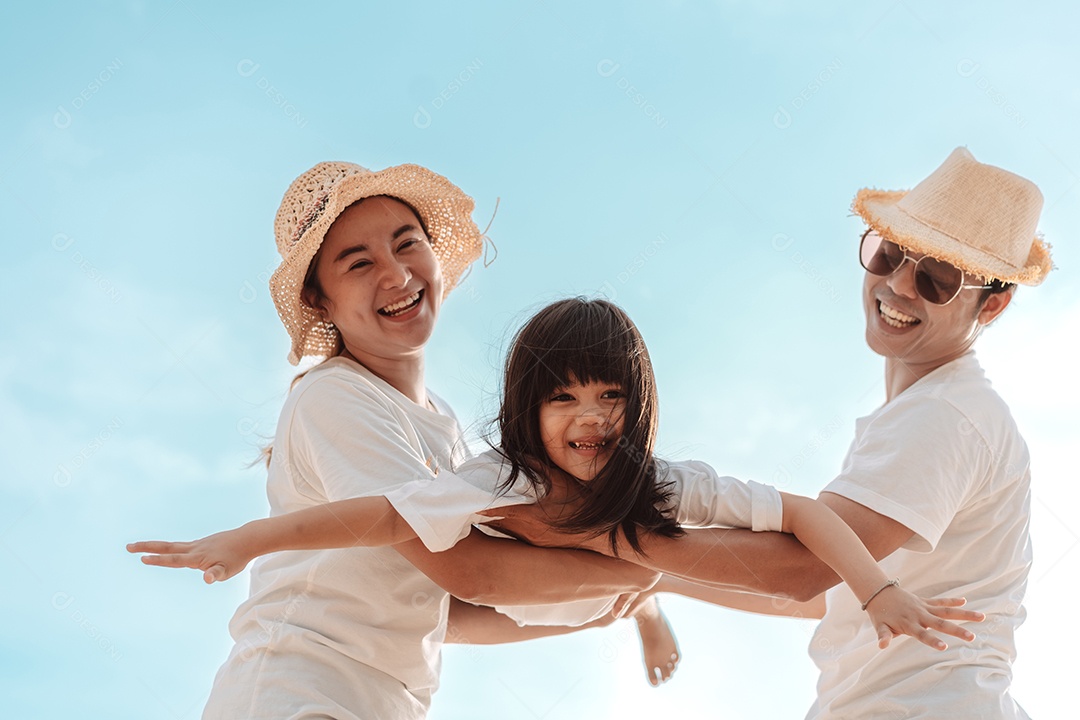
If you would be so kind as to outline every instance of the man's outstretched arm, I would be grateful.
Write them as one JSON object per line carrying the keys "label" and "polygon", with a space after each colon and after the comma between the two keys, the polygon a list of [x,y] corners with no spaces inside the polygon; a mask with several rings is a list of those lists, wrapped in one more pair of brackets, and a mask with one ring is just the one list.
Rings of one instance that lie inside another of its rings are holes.
{"label": "man's outstretched arm", "polygon": [[[642,553],[637,553],[621,538],[619,544],[619,556],[654,570],[696,581],[745,591],[792,598],[799,601],[809,601],[841,580],[832,569],[808,550],[791,535],[781,533],[717,528],[689,530],[683,538],[641,537]],[[914,534],[907,527],[864,506],[832,493],[822,493],[820,499],[853,529],[876,560],[886,557],[906,542]],[[531,540],[547,545],[567,542],[610,555],[612,551],[607,537],[586,539],[580,536],[565,536],[549,529],[540,517],[530,517],[534,509],[503,511],[508,517],[498,524],[514,532],[520,532]]]}
{"label": "man's outstretched arm", "polygon": [[[646,555],[637,554],[627,545],[620,547],[620,555],[658,571],[672,573],[686,578],[727,585],[754,592],[790,597],[798,601],[809,601],[841,581],[835,572],[790,535],[778,533],[760,533],[739,529],[695,530],[682,539],[650,537],[643,544]],[[896,521],[842,496],[826,492],[818,498],[850,526],[877,561],[887,557],[912,537],[912,531]]]}

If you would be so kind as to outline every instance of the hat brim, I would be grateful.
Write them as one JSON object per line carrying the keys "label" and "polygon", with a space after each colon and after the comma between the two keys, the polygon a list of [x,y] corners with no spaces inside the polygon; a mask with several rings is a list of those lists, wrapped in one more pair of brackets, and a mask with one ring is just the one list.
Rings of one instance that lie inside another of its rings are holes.
{"label": "hat brim", "polygon": [[1050,246],[1039,236],[1033,237],[1030,251],[1023,267],[1018,267],[998,257],[964,243],[908,215],[896,205],[908,191],[889,191],[867,188],[859,191],[852,203],[852,210],[862,218],[865,223],[886,238],[902,247],[951,264],[984,281],[994,280],[1032,286],[1039,285],[1053,267],[1050,255]]}
{"label": "hat brim", "polygon": [[304,303],[301,297],[305,278],[311,262],[317,253],[329,228],[341,213],[352,204],[367,197],[386,196],[401,199],[416,211],[425,227],[443,275],[443,299],[457,285],[468,266],[481,255],[483,244],[482,234],[472,218],[474,201],[447,178],[418,165],[405,164],[378,171],[351,175],[333,186],[315,214],[306,222],[301,234],[270,279],[270,290],[279,314],[293,341],[289,361],[295,365],[305,356],[328,356],[338,344],[337,330],[333,325],[323,322],[316,311]]}

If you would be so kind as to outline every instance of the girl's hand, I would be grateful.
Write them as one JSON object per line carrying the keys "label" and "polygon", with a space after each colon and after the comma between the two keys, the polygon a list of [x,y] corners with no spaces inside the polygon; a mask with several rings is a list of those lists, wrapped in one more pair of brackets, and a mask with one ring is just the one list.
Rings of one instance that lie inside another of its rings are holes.
{"label": "girl's hand", "polygon": [[897,586],[891,586],[884,589],[868,603],[867,610],[879,640],[879,648],[883,649],[888,646],[892,638],[901,635],[909,635],[936,650],[944,650],[947,646],[932,630],[967,641],[974,640],[974,634],[949,620],[981,622],[985,617],[982,613],[958,609],[967,601],[963,598],[945,598],[923,599]]}
{"label": "girl's hand", "polygon": [[144,564],[165,567],[185,567],[203,570],[204,581],[209,584],[226,580],[239,573],[258,554],[254,549],[254,539],[247,525],[236,529],[222,532],[191,542],[142,541],[128,544],[126,549],[132,553],[150,553],[140,558]]}

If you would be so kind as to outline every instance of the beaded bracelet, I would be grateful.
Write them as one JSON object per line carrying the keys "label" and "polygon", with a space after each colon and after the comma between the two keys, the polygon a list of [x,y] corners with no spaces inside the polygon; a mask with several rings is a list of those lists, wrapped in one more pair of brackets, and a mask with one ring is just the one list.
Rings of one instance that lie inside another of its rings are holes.
{"label": "beaded bracelet", "polygon": [[893,579],[888,581],[871,595],[866,601],[861,604],[861,610],[865,612],[871,601],[887,588],[891,586],[898,587],[900,583],[898,578]]}

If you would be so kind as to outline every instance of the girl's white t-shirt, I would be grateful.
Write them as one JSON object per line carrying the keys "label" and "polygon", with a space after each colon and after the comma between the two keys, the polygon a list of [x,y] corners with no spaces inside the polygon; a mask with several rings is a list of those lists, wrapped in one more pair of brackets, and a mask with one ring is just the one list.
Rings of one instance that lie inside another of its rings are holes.
{"label": "girl's white t-shirt", "polygon": [[[485,524],[496,518],[478,514],[481,510],[537,502],[531,483],[519,475],[509,492],[499,494],[498,489],[509,476],[510,466],[498,450],[490,450],[467,461],[453,472],[441,472],[433,479],[418,479],[386,493],[386,497],[432,552],[448,549],[468,535],[473,525],[492,535],[501,535]],[[761,531],[780,531],[782,527],[782,499],[775,488],[752,481],[746,482],[718,475],[708,464],[699,461],[657,462],[660,482],[671,482],[671,506],[678,522],[685,527],[738,527]],[[495,607],[522,625],[551,625],[578,626],[598,618],[611,610],[617,597],[544,605]]]}
{"label": "girl's white t-shirt", "polygon": [[[229,626],[236,645],[217,677],[208,707],[223,708],[219,714],[275,715],[274,701],[304,708],[344,707],[363,716],[370,696],[384,696],[396,679],[403,696],[387,702],[402,708],[400,717],[421,717],[437,684],[449,603],[448,594],[390,547],[278,552],[258,559],[252,567],[250,596],[236,612]],[[334,358],[312,369],[290,393],[279,419],[267,485],[272,516],[346,498],[382,495],[403,484],[461,464],[468,457],[459,426],[449,407],[434,395],[429,395],[439,412],[420,407],[359,364],[344,358]],[[286,653],[293,681],[283,682],[274,671]],[[311,695],[310,704],[293,703],[297,694]],[[340,678],[322,683],[322,675]],[[414,713],[406,712],[406,706],[420,708]],[[273,681],[281,687],[263,687]]]}

